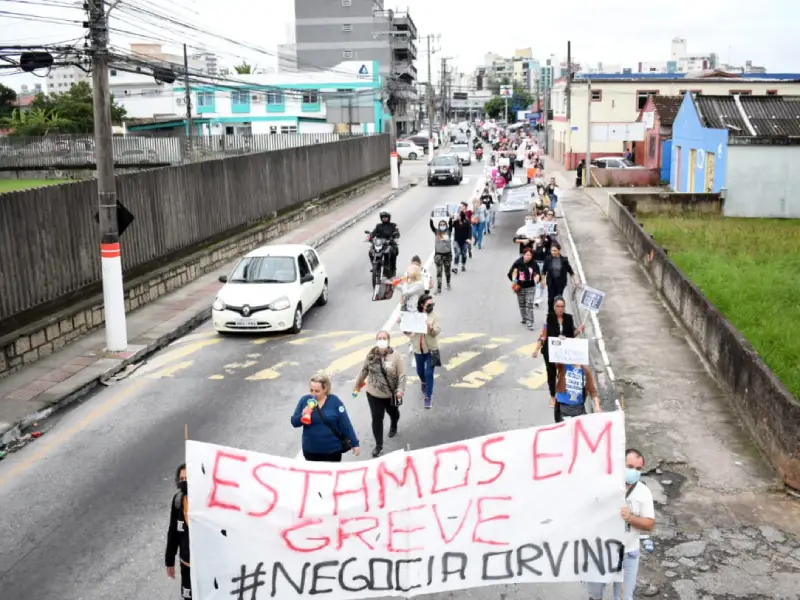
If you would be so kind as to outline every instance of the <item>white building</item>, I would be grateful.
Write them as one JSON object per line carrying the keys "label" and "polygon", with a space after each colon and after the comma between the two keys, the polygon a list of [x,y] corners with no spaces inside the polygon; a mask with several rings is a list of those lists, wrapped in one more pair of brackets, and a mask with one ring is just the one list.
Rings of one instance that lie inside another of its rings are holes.
{"label": "white building", "polygon": [[70,65],[67,66],[53,67],[47,75],[45,82],[45,89],[46,93],[60,93],[68,91],[71,87],[80,82],[86,82],[91,84],[91,75],[76,66]]}

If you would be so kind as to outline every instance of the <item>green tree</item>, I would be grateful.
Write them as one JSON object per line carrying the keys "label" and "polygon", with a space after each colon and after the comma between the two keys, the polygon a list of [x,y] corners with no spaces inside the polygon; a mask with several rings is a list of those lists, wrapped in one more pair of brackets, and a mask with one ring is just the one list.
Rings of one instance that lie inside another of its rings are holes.
{"label": "green tree", "polygon": [[69,120],[65,119],[52,110],[48,110],[40,108],[32,108],[26,111],[15,109],[12,114],[9,120],[9,124],[12,129],[11,136],[30,137],[36,137],[45,136],[52,133],[62,133],[67,132],[72,124]]}
{"label": "green tree", "polygon": [[244,61],[240,64],[234,66],[234,70],[235,70],[237,74],[252,74],[254,69],[252,65]]}
{"label": "green tree", "polygon": [[[62,93],[40,94],[33,100],[30,106],[30,110],[40,110],[47,114],[54,114],[67,123],[61,125],[59,129],[63,133],[85,134],[92,133],[94,129],[94,115],[92,90],[87,82],[79,82],[67,91]],[[113,123],[119,124],[127,114],[125,108],[117,104],[112,96],[111,114]]]}
{"label": "green tree", "polygon": [[484,110],[490,118],[496,119],[504,115],[503,114],[505,109],[505,99],[499,96],[493,96],[484,106]]}
{"label": "green tree", "polygon": [[17,106],[17,95],[16,91],[4,85],[0,84],[0,119],[10,117]]}

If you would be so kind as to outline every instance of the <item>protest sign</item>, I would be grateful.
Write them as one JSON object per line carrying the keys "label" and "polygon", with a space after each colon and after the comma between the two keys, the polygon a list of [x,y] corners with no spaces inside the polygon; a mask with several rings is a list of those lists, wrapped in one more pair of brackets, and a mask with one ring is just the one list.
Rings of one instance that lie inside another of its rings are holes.
{"label": "protest sign", "polygon": [[392,453],[374,460],[336,464],[307,462],[193,441],[186,442],[193,593],[195,600],[283,600],[321,595],[334,600],[431,594],[484,586],[550,582],[621,581],[619,558],[625,526],[618,512],[624,504],[624,417],[621,411],[588,415],[553,425],[501,433],[415,451]]}
{"label": "protest sign", "polygon": [[399,329],[404,332],[418,333],[422,334],[427,332],[427,314],[425,313],[405,311],[401,311]]}
{"label": "protest sign", "polygon": [[604,292],[588,286],[584,286],[581,292],[579,304],[586,310],[597,313],[601,309],[605,296]]}
{"label": "protest sign", "polygon": [[550,362],[558,364],[589,365],[589,344],[588,339],[582,338],[564,338],[548,337],[548,346]]}
{"label": "protest sign", "polygon": [[553,221],[551,222],[547,221],[543,221],[541,224],[543,229],[544,235],[553,236],[557,235],[557,222]]}
{"label": "protest sign", "polygon": [[545,234],[541,223],[533,223],[526,223],[523,227],[519,228],[515,234],[517,238],[524,238],[532,240]]}
{"label": "protest sign", "polygon": [[447,205],[434,208],[431,212],[431,219],[449,219],[450,213]]}

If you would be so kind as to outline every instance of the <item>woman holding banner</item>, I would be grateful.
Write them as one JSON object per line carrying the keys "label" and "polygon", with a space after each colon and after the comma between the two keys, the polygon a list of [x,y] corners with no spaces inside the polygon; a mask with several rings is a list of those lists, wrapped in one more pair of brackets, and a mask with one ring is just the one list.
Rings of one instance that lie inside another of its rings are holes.
{"label": "woman holding banner", "polygon": [[359,442],[343,402],[336,396],[331,393],[331,379],[327,374],[319,373],[309,380],[309,392],[300,399],[291,418],[291,424],[296,428],[302,427],[302,449],[304,457],[307,461],[324,462],[341,462],[343,454],[351,450],[357,457],[360,453]]}

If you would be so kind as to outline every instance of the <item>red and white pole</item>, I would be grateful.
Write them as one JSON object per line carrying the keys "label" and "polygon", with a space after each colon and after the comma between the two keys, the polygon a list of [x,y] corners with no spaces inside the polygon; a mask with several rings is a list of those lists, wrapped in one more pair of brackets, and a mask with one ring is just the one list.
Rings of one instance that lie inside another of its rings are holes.
{"label": "red and white pole", "polygon": [[392,151],[390,155],[390,162],[391,184],[392,189],[399,189],[400,186],[399,181],[399,172],[398,155],[396,151]]}

